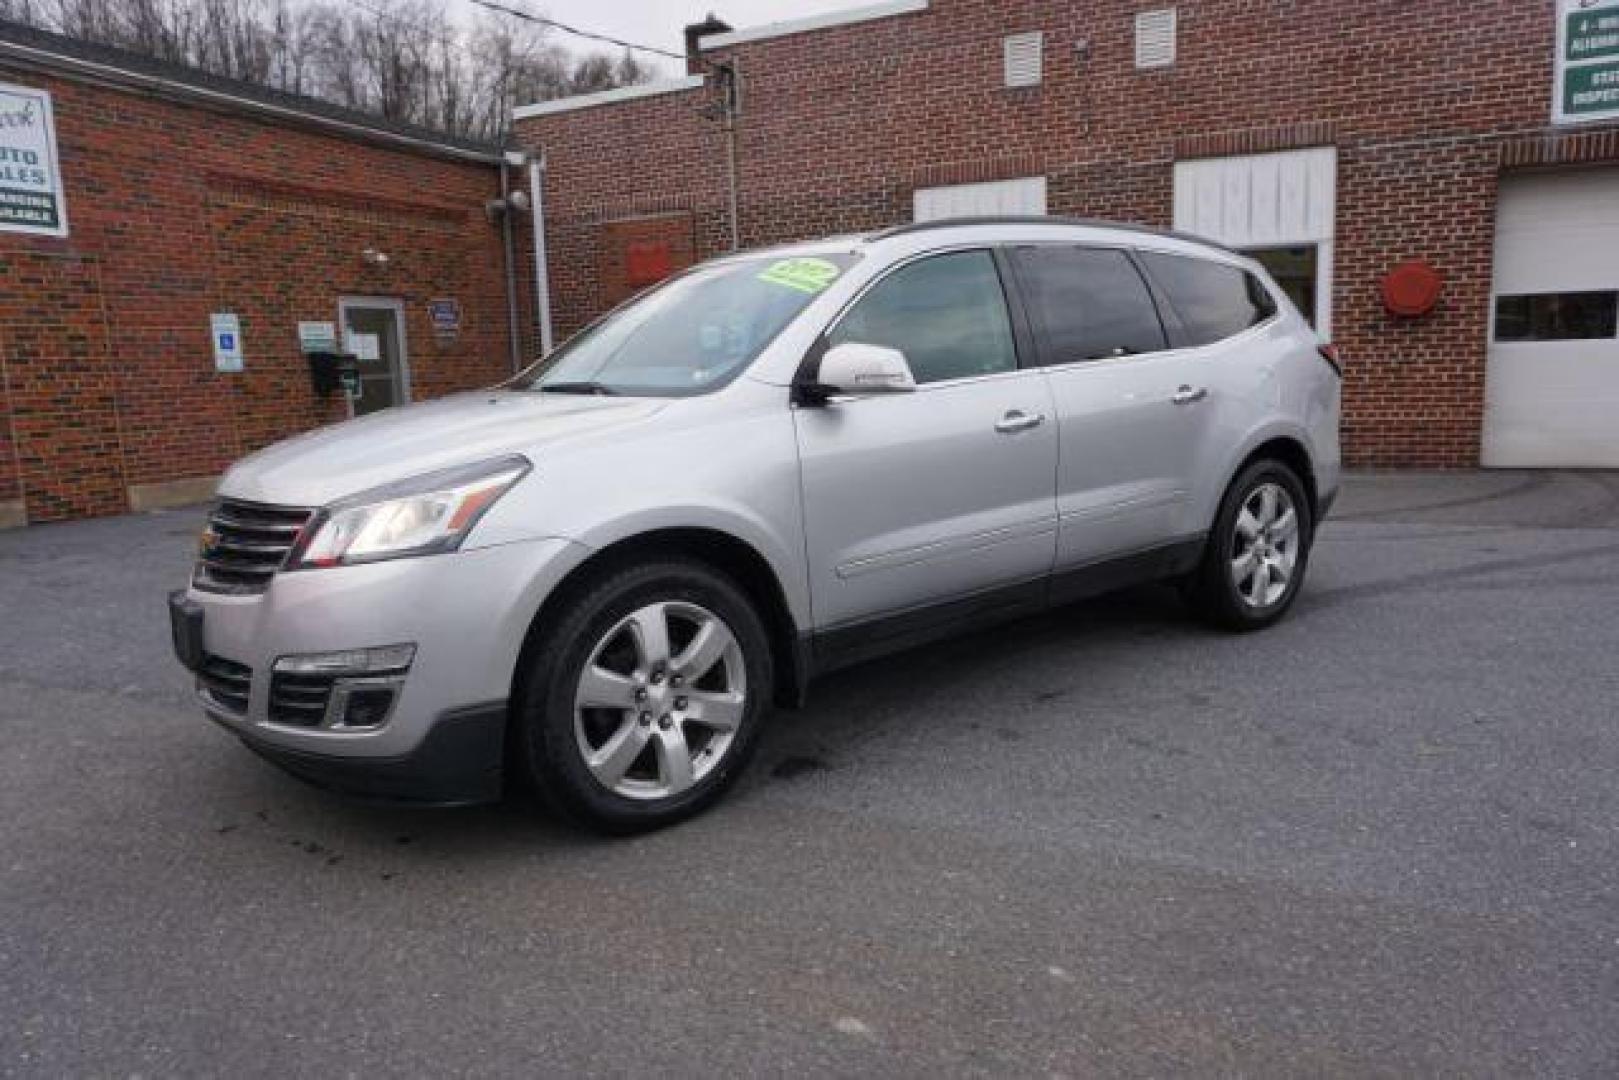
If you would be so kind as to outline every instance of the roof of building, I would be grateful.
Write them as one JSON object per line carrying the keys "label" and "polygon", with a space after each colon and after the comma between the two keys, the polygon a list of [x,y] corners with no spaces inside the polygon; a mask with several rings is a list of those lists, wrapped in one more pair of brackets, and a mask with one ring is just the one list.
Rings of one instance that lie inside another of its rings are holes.
{"label": "roof of building", "polygon": [[501,148],[494,143],[445,133],[417,125],[395,121],[309,97],[206,72],[196,68],[66,36],[0,18],[0,63],[10,61],[71,76],[88,77],[129,85],[170,96],[337,131],[347,135],[443,155],[491,162],[499,159]]}

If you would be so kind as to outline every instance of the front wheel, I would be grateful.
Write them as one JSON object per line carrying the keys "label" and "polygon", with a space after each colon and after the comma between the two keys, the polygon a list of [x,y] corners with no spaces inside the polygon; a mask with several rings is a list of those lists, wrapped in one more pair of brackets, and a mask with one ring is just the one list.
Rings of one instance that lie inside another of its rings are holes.
{"label": "front wheel", "polygon": [[578,822],[607,832],[633,832],[664,826],[696,813],[717,799],[741,771],[751,753],[771,691],[772,674],[769,644],[763,624],[746,597],[730,580],[699,563],[681,560],[631,567],[601,578],[567,604],[532,652],[518,690],[518,752],[533,785],[548,804]]}
{"label": "front wheel", "polygon": [[1262,460],[1248,467],[1234,481],[1224,497],[1200,565],[1186,581],[1185,594],[1194,611],[1207,620],[1228,630],[1247,631],[1265,628],[1283,617],[1298,595],[1306,573],[1313,531],[1312,511],[1302,482],[1289,466],[1279,461]]}

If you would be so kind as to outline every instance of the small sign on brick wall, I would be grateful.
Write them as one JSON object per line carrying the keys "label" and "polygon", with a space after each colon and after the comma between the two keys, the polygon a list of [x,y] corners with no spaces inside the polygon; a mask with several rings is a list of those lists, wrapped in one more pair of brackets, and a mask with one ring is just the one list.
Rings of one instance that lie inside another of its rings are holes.
{"label": "small sign on brick wall", "polygon": [[244,360],[239,319],[233,312],[212,313],[210,319],[215,368],[219,372],[229,373],[240,372],[244,369]]}
{"label": "small sign on brick wall", "polygon": [[461,313],[458,301],[453,298],[437,298],[428,301],[429,314],[435,336],[442,339],[453,338],[459,334],[461,327]]}
{"label": "small sign on brick wall", "polygon": [[47,91],[0,83],[0,231],[63,237],[68,234],[66,207],[58,159],[51,99]]}
{"label": "small sign on brick wall", "polygon": [[1578,123],[1619,119],[1619,0],[1559,0],[1558,11],[1556,74],[1553,92],[1553,121],[1559,123]]}

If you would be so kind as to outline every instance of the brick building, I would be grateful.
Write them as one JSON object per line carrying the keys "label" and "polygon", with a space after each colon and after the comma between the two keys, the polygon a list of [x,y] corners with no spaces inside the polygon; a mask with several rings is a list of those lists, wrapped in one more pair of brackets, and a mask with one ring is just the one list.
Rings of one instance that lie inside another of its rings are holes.
{"label": "brick building", "polygon": [[722,25],[693,28],[688,77],[517,110],[518,140],[545,156],[548,262],[557,322],[564,332],[677,267],[728,249],[734,222],[742,247],[891,225],[917,217],[1009,211],[1081,215],[1184,228],[1257,253],[1347,356],[1345,452],[1358,466],[1619,465],[1619,0],[1189,0],[894,0],[838,14],[734,31]]}
{"label": "brick building", "polygon": [[350,412],[345,394],[316,395],[304,353],[335,345],[361,352],[358,411],[495,382],[510,372],[513,357],[501,217],[485,205],[501,195],[502,156],[493,149],[8,24],[0,26],[0,525],[120,512],[206,498],[223,467],[248,451]]}

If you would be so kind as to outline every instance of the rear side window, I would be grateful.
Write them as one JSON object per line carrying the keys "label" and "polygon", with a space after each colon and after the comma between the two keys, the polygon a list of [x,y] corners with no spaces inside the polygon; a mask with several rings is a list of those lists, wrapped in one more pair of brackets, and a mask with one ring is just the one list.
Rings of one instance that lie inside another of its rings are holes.
{"label": "rear side window", "polygon": [[1143,253],[1142,257],[1155,281],[1167,295],[1188,336],[1187,345],[1206,345],[1235,335],[1275,315],[1277,311],[1275,301],[1254,275],[1239,268],[1202,259],[1155,253]]}
{"label": "rear side window", "polygon": [[1124,252],[1114,249],[1056,246],[1032,246],[1015,249],[1011,255],[1050,363],[1068,363],[1157,351],[1168,347],[1165,334],[1150,292],[1135,265]]}
{"label": "rear side window", "polygon": [[857,343],[885,346],[903,351],[918,384],[1015,370],[1018,363],[1004,293],[992,254],[978,250],[929,257],[898,269],[871,288],[826,335],[829,344]]}

